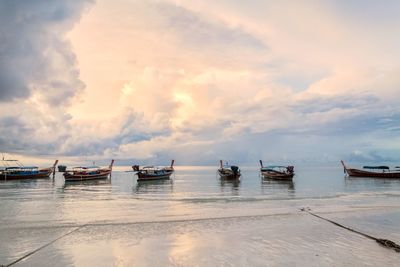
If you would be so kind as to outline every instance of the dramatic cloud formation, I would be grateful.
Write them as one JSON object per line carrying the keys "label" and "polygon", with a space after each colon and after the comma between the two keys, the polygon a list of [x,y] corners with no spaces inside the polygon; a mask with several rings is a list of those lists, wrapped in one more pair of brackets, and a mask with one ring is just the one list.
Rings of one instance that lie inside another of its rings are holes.
{"label": "dramatic cloud formation", "polygon": [[0,127],[0,143],[2,152],[16,152],[24,154],[51,154],[55,152],[58,141],[67,133],[63,131],[63,123],[71,119],[70,115],[65,111],[65,107],[75,95],[83,90],[84,84],[79,78],[79,70],[76,64],[76,58],[65,35],[79,18],[86,4],[83,0],[79,2],[61,1],[6,1],[0,1]]}
{"label": "dramatic cloud formation", "polygon": [[0,6],[1,42],[0,83],[0,100],[4,101],[22,98],[28,98],[36,93],[43,97],[46,102],[58,105],[67,98],[72,96],[79,90],[83,88],[83,84],[79,79],[79,72],[75,64],[75,57],[70,48],[69,42],[65,40],[63,34],[72,28],[74,22],[79,18],[84,2],[72,3],[65,1],[20,1],[1,1]]}
{"label": "dramatic cloud formation", "polygon": [[400,6],[396,1],[388,1],[384,7],[373,1],[307,1],[300,3],[289,1],[254,1],[251,5],[242,1],[99,1],[93,4],[58,1],[47,4],[40,1],[6,1],[1,4],[0,56],[4,59],[0,63],[0,150],[28,155],[53,155],[90,158],[117,158],[128,163],[134,159],[159,163],[175,158],[182,164],[213,164],[220,158],[231,159],[246,163],[256,162],[260,158],[271,161],[337,161],[341,158],[364,161],[381,161],[400,160],[400,108],[397,103],[400,96],[399,35],[397,12]]}

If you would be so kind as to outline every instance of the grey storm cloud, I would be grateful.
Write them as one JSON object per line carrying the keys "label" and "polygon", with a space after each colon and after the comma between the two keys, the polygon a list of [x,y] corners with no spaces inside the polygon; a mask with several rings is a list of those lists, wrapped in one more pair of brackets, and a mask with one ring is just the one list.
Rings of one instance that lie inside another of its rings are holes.
{"label": "grey storm cloud", "polygon": [[47,102],[57,104],[64,99],[74,95],[79,90],[85,86],[79,79],[79,71],[76,67],[76,59],[70,48],[69,42],[63,39],[63,34],[67,32],[79,18],[88,1],[67,1],[57,0],[53,1],[37,0],[26,1],[20,0],[2,0],[0,4],[0,103],[29,97],[34,89],[45,91]]}
{"label": "grey storm cloud", "polygon": [[49,150],[50,152],[55,150],[54,144],[41,144],[39,145],[31,141],[32,133],[34,132],[34,128],[30,125],[27,125],[20,117],[16,116],[8,116],[0,118],[0,144],[1,152],[24,153],[28,154],[31,153],[47,154]]}

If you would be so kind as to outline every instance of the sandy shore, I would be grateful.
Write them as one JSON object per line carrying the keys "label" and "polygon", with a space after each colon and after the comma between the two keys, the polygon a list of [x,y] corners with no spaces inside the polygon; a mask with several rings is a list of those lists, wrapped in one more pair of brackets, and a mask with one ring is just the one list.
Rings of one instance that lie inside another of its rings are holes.
{"label": "sandy shore", "polygon": [[[1,237],[0,253],[1,263],[5,265],[64,235],[65,236],[17,263],[15,266],[398,266],[400,254],[380,246],[375,242],[302,212],[295,211],[284,215],[270,215],[242,216],[223,218],[184,219],[147,222],[109,222],[75,226],[23,228],[10,226],[1,228]],[[399,214],[399,210],[389,210],[384,211],[366,210],[326,213],[323,216],[346,224],[359,230],[384,238],[390,238],[396,242],[400,241],[398,218],[394,214]],[[374,223],[374,218],[387,216],[388,220],[383,231],[381,226]]]}

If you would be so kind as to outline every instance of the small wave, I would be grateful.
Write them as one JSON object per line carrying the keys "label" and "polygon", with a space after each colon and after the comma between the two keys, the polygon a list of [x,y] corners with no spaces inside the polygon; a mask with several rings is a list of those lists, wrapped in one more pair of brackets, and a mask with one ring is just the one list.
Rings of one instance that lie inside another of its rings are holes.
{"label": "small wave", "polygon": [[383,191],[381,192],[357,192],[345,193],[337,194],[338,197],[345,198],[350,198],[369,197],[400,197],[400,192],[398,191]]}
{"label": "small wave", "polygon": [[156,202],[163,201],[195,203],[215,203],[219,202],[223,203],[230,202],[252,202],[275,201],[280,201],[285,200],[289,201],[294,200],[311,200],[330,199],[339,198],[342,194],[338,195],[324,196],[302,196],[292,197],[284,196],[280,197],[275,195],[268,197],[263,196],[257,197],[229,197],[225,196],[219,197],[199,197],[177,198],[168,198],[146,197],[136,197],[135,199],[142,201]]}

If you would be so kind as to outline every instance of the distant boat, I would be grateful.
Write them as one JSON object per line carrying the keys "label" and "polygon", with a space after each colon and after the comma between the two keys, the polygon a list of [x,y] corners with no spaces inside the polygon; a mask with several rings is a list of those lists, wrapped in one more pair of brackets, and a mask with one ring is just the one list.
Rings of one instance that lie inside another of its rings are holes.
{"label": "distant boat", "polygon": [[224,166],[222,159],[221,161],[220,159],[220,168],[218,169],[218,173],[221,178],[228,179],[239,179],[241,175],[241,172],[238,166],[225,164]]}
{"label": "distant boat", "polygon": [[38,167],[32,166],[25,166],[17,160],[7,160],[3,159],[2,162],[3,166],[0,169],[0,180],[7,180],[26,179],[49,178],[50,175],[55,173],[55,168],[58,162],[57,159],[52,167],[39,169]]}
{"label": "distant boat", "polygon": [[400,178],[400,170],[396,169],[394,170],[389,170],[391,169],[387,166],[363,166],[363,169],[368,169],[368,172],[367,170],[363,170],[352,168],[348,168],[342,160],[341,162],[344,168],[344,172],[349,176],[356,177],[364,177],[385,178]]}
{"label": "distant boat", "polygon": [[84,166],[74,167],[70,170],[66,170],[63,175],[64,175],[65,181],[82,181],[87,180],[106,179],[110,176],[114,162],[114,160],[112,160],[109,166],[110,167],[106,167],[102,168],[98,166]]}
{"label": "distant boat", "polygon": [[260,164],[261,166],[260,171],[262,176],[265,178],[280,180],[292,180],[294,175],[294,166],[281,166],[277,165],[269,166],[264,167],[263,164],[262,160],[260,160]]}
{"label": "distant boat", "polygon": [[170,179],[170,177],[174,171],[174,167],[173,167],[175,160],[172,160],[170,166],[163,167],[149,166],[145,166],[141,168],[137,165],[132,166],[133,171],[135,172],[138,177],[137,181],[161,180]]}

